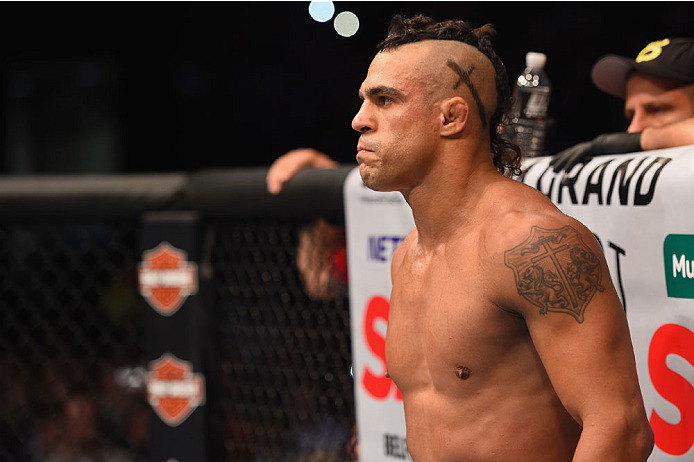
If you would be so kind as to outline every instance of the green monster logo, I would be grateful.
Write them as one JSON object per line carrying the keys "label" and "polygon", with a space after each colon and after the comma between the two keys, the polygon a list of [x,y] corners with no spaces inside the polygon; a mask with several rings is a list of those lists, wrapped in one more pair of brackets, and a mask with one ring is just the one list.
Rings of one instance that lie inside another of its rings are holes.
{"label": "green monster logo", "polygon": [[689,235],[669,234],[664,241],[664,262],[667,291],[669,297],[694,299],[694,235]]}

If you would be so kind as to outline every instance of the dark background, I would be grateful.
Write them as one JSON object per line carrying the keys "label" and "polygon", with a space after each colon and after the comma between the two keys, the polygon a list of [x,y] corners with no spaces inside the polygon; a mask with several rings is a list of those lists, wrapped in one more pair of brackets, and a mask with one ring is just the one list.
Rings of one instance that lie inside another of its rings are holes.
{"label": "dark background", "polygon": [[350,121],[358,107],[357,90],[393,13],[425,13],[437,19],[463,18],[477,25],[490,22],[499,30],[493,42],[512,79],[523,69],[526,51],[539,51],[548,54],[546,69],[553,84],[550,112],[558,128],[548,148],[553,153],[604,132],[626,130],[621,101],[597,90],[588,77],[594,60],[608,52],[634,57],[646,43],[666,36],[691,35],[694,7],[691,2],[335,2],[336,13],[350,10],[358,15],[361,29],[351,38],[340,37],[331,22],[317,23],[308,15],[308,2],[1,2],[2,25],[2,135],[0,174],[41,173],[123,173],[188,171],[207,168],[269,165],[276,157],[295,147],[316,147],[343,163],[354,163],[357,134],[350,129]]}

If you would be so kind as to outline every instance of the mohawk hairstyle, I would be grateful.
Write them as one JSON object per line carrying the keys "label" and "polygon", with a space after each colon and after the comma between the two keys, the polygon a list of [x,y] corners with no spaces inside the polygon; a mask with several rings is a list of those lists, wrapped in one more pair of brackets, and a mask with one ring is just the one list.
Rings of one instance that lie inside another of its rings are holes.
{"label": "mohawk hairstyle", "polygon": [[491,116],[489,125],[490,135],[490,145],[494,164],[498,171],[505,175],[520,175],[521,151],[517,145],[504,139],[502,135],[502,127],[508,124],[507,114],[512,104],[512,96],[506,69],[503,63],[494,51],[490,40],[492,36],[496,35],[496,31],[490,23],[476,29],[464,20],[450,20],[438,22],[431,18],[423,15],[418,15],[407,19],[398,14],[393,17],[389,26],[387,37],[377,45],[377,52],[391,50],[405,44],[427,40],[447,40],[458,41],[475,47],[489,59],[495,70],[495,85],[497,93],[497,104]]}

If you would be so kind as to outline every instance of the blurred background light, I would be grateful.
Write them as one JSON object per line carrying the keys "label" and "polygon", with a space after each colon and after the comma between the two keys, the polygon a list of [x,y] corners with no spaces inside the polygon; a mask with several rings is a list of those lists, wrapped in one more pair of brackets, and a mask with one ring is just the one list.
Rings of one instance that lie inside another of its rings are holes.
{"label": "blurred background light", "polygon": [[335,18],[334,23],[334,27],[338,34],[345,37],[350,37],[354,35],[358,31],[359,27],[359,21],[357,15],[349,11],[345,11],[338,14]]}
{"label": "blurred background light", "polygon": [[312,1],[309,5],[308,10],[310,15],[315,21],[320,22],[326,22],[330,20],[333,16],[335,9],[334,5],[332,1]]}
{"label": "blurred background light", "polygon": [[[492,42],[512,78],[522,73],[528,49],[548,54],[547,70],[554,85],[549,111],[557,122],[548,151],[555,153],[603,133],[627,130],[622,104],[597,89],[590,79],[590,67],[604,52],[634,57],[649,37],[636,38],[621,26],[624,17],[607,2],[540,2],[542,14],[520,2],[467,2],[463,12],[460,2],[441,1],[409,2],[359,2],[315,1],[311,9],[329,7],[322,21],[313,26],[307,2],[44,2],[39,13],[30,2],[1,2],[0,16],[13,19],[2,24],[7,37],[22,36],[3,57],[2,88],[0,99],[0,173],[177,172],[213,167],[268,166],[281,155],[298,146],[310,145],[342,163],[354,164],[355,135],[350,124],[361,103],[356,95],[371,61],[376,44],[383,40],[393,15],[422,13],[437,19],[465,18],[477,26],[490,22],[499,33]],[[648,30],[652,36],[691,35],[694,2],[665,2],[667,6],[630,19],[628,30]],[[345,10],[358,15],[358,32],[348,39],[336,33],[334,19]],[[267,107],[292,108],[293,120],[267,117]],[[264,17],[261,34],[257,22],[248,18]],[[573,20],[558,25],[556,17],[569,17]],[[163,6],[170,21],[160,21]],[[581,36],[582,47],[574,47],[576,36]],[[129,23],[128,34],[122,35],[123,23]],[[104,20],[82,21],[84,15]],[[268,49],[277,50],[269,60]]]}

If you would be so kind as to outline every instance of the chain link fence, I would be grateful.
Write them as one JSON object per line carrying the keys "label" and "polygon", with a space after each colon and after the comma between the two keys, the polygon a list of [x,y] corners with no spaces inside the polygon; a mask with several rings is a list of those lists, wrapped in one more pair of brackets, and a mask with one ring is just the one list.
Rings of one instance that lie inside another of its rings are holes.
{"label": "chain link fence", "polygon": [[344,241],[306,240],[315,231],[312,224],[264,220],[253,222],[238,221],[215,224],[216,237],[212,260],[218,280],[214,287],[219,300],[219,336],[223,386],[223,408],[227,461],[347,461],[353,458],[354,407],[349,316],[346,283],[333,271],[320,282],[309,283],[313,290],[307,294],[306,278],[322,279],[305,267],[302,273],[296,263],[302,252],[307,252],[308,266],[318,266],[315,271],[320,272],[325,261],[321,256],[333,253]]}
{"label": "chain link fence", "polygon": [[[0,223],[0,394],[0,460],[11,462],[142,462],[150,460],[152,420],[158,418],[146,400],[147,363],[143,314],[151,309],[138,292],[136,267],[139,261],[140,216],[125,219],[76,221],[40,218]],[[355,461],[354,398],[343,228],[323,221],[261,216],[204,220],[205,236],[212,236],[208,262],[202,262],[201,271],[211,272],[214,327],[210,335],[218,362],[205,379],[220,390],[218,402],[207,403],[217,407],[209,438],[221,437],[220,451],[209,451],[214,462]]]}
{"label": "chain link fence", "polygon": [[41,224],[5,224],[0,227],[0,372],[0,459],[10,462],[83,460],[126,461],[145,461],[148,440],[148,421],[150,413],[143,396],[141,383],[129,387],[128,367],[145,363],[140,350],[141,338],[140,313],[144,307],[137,293],[134,269],[136,262],[136,222],[119,223]]}

